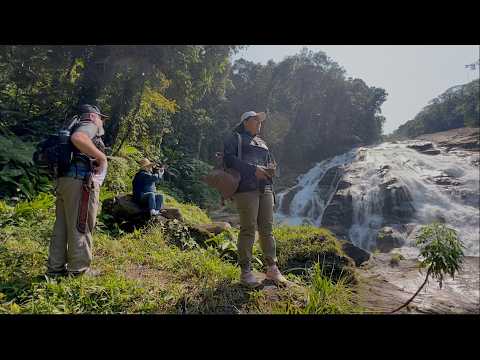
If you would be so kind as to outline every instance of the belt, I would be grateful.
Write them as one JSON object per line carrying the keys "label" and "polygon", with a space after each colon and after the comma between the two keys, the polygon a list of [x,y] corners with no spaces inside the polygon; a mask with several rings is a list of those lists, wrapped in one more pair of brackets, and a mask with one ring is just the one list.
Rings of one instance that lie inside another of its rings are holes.
{"label": "belt", "polygon": [[85,167],[81,166],[72,165],[68,170],[61,175],[61,177],[69,177],[77,179],[83,180],[89,176],[90,176],[91,171]]}

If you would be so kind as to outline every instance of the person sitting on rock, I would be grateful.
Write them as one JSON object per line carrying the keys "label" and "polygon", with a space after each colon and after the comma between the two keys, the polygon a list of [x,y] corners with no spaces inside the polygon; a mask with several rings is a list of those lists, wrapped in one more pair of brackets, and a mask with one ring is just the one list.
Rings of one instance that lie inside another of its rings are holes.
{"label": "person sitting on rock", "polygon": [[145,158],[140,161],[141,169],[138,171],[133,180],[133,198],[141,207],[147,205],[151,216],[155,216],[159,215],[162,208],[163,201],[163,197],[161,194],[157,194],[155,185],[159,183],[163,176],[164,172],[164,167],[156,167],[149,159]]}

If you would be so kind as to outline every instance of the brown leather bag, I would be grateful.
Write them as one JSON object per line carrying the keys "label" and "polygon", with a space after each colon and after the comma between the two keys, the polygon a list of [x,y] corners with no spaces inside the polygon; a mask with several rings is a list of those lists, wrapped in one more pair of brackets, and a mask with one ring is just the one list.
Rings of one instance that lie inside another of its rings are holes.
{"label": "brown leather bag", "polygon": [[[213,171],[201,179],[205,182],[205,183],[219,191],[221,195],[223,200],[226,200],[232,198],[238,188],[241,177],[240,173],[236,170],[231,168],[226,168],[222,168],[214,169]],[[237,154],[240,161],[242,157],[242,142],[241,135],[237,133],[238,139],[238,147]],[[222,163],[223,165],[223,158]]]}

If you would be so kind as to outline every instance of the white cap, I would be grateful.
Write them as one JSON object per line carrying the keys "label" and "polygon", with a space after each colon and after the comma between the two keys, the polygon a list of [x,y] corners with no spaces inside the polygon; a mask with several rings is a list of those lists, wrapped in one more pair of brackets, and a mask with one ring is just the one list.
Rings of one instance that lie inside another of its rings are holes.
{"label": "white cap", "polygon": [[258,117],[261,122],[263,122],[264,121],[266,117],[266,113],[264,112],[260,112],[258,113],[254,111],[247,111],[241,115],[241,122],[251,117]]}

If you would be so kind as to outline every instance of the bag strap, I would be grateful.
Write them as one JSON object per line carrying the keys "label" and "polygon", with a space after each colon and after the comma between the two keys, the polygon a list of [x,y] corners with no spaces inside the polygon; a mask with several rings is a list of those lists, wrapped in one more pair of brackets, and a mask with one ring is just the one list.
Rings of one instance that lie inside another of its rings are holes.
{"label": "bag strap", "polygon": [[236,135],[237,133],[238,141],[238,145],[237,154],[240,161],[242,158],[242,138],[241,136],[237,131]]}

